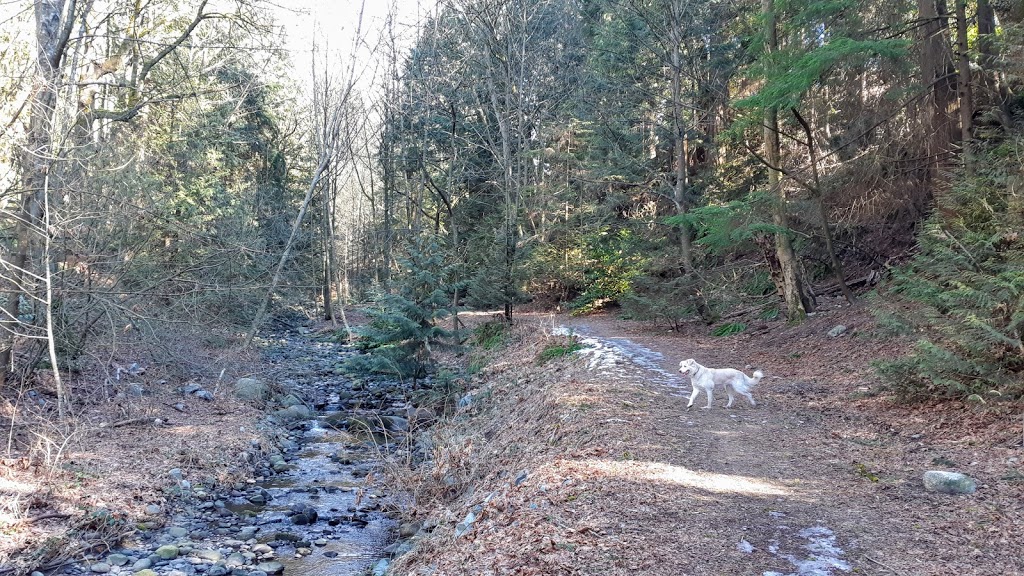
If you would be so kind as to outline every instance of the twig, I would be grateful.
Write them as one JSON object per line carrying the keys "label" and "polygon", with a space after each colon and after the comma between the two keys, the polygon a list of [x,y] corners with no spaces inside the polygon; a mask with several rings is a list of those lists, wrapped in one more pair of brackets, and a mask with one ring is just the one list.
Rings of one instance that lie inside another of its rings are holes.
{"label": "twig", "polygon": [[150,416],[145,416],[117,422],[111,425],[112,428],[120,427],[143,423],[153,423],[154,418]]}
{"label": "twig", "polygon": [[865,555],[864,558],[874,563],[899,576],[903,576],[903,573],[902,573],[883,563],[869,556]]}
{"label": "twig", "polygon": [[56,518],[60,518],[62,519],[70,517],[70,515],[63,513],[51,512],[42,514],[32,517],[20,520],[20,523],[25,524],[31,524],[42,520]]}

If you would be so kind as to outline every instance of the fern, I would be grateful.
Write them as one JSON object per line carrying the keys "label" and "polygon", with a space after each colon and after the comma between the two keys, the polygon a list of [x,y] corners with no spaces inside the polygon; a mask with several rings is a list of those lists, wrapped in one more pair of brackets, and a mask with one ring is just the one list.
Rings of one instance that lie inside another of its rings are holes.
{"label": "fern", "polygon": [[740,323],[729,323],[720,326],[713,330],[712,335],[717,337],[721,337],[740,333],[746,329],[746,324]]}
{"label": "fern", "polygon": [[1024,396],[1024,238],[1019,231],[1024,225],[1024,204],[1004,185],[1008,177],[1021,177],[1021,167],[1000,160],[998,149],[979,155],[978,169],[969,177],[963,175],[948,195],[938,199],[938,208],[919,234],[920,252],[909,266],[895,274],[888,296],[913,303],[917,318],[905,318],[905,322],[924,330],[928,336],[919,342],[911,356],[878,364],[879,371],[901,396],[911,399],[935,397],[961,398],[992,393],[1018,398]]}

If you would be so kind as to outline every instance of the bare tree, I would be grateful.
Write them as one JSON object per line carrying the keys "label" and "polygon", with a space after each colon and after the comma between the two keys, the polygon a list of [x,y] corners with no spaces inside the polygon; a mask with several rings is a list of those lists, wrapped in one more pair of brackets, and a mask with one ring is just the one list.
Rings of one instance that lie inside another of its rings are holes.
{"label": "bare tree", "polygon": [[50,172],[54,161],[54,120],[57,109],[63,61],[76,18],[81,17],[88,6],[82,8],[76,0],[36,0],[34,5],[36,53],[34,74],[30,99],[28,128],[21,154],[21,199],[15,219],[13,256],[5,262],[6,279],[9,286],[2,321],[4,340],[0,348],[0,385],[5,380],[13,360],[14,337],[19,331],[20,302],[23,298],[31,299],[35,291],[33,279],[41,278],[30,269],[39,265],[32,262],[40,235],[46,235],[43,218]]}

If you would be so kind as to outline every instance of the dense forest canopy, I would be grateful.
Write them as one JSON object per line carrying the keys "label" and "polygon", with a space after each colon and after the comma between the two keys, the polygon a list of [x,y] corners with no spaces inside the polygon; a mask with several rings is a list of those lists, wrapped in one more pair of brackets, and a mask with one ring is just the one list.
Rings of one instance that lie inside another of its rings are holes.
{"label": "dense forest canopy", "polygon": [[1021,199],[1020,75],[1024,3],[1014,1],[718,0],[447,0],[427,9],[406,45],[397,15],[364,27],[358,5],[350,13],[361,54],[373,46],[373,61],[332,57],[313,39],[309,90],[298,90],[271,5],[258,2],[28,0],[6,3],[0,26],[2,253],[4,378],[15,380],[43,367],[58,376],[116,356],[125,344],[146,346],[157,362],[182,357],[167,337],[199,331],[206,346],[245,342],[265,324],[268,306],[314,300],[329,319],[354,300],[373,300],[375,342],[402,341],[412,374],[422,372],[431,340],[456,335],[435,325],[464,306],[501,310],[508,322],[523,303],[586,312],[616,306],[626,316],[675,326],[695,317],[725,332],[743,330],[743,317],[800,321],[825,297],[862,305],[868,294],[888,330],[922,332],[918,354],[879,367],[907,397],[1024,394],[1024,203]]}

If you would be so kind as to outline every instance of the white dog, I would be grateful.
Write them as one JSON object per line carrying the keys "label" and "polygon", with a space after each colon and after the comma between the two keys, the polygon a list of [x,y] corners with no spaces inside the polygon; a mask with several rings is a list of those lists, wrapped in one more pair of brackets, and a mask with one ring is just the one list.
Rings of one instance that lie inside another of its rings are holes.
{"label": "white dog", "polygon": [[741,371],[729,368],[721,369],[710,368],[703,366],[692,359],[681,361],[679,371],[685,375],[689,375],[692,387],[692,391],[687,408],[691,408],[701,389],[705,392],[708,398],[708,403],[705,409],[711,408],[714,387],[719,384],[724,385],[729,397],[727,408],[732,406],[734,399],[733,391],[748,399],[753,407],[756,403],[749,390],[763,378],[763,372],[755,371],[752,377],[748,377]]}

